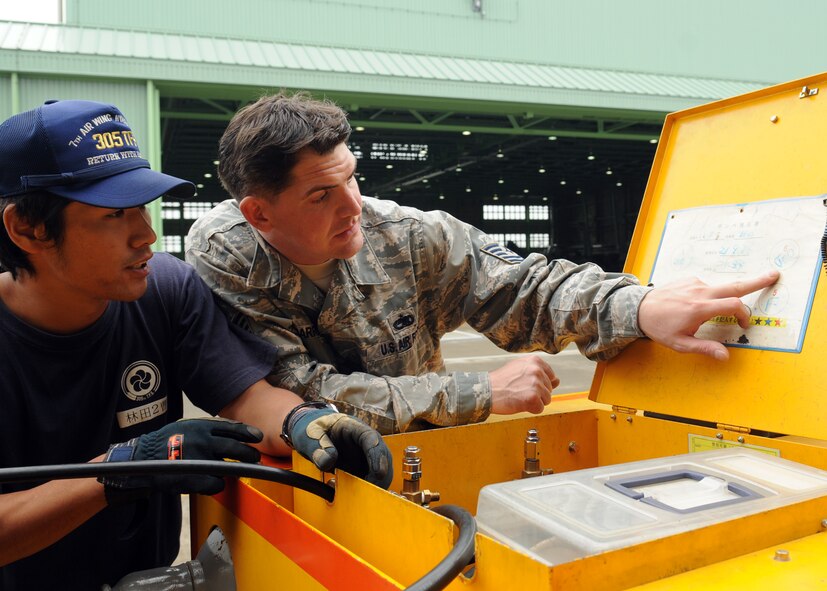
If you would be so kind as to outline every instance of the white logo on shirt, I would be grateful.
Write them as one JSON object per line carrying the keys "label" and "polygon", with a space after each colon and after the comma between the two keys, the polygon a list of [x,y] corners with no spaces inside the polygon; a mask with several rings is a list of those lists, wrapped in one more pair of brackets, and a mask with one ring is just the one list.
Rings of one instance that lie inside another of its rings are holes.
{"label": "white logo on shirt", "polygon": [[134,401],[142,401],[152,396],[157,390],[160,384],[160,373],[155,365],[147,361],[139,361],[131,364],[124,372],[121,382],[122,389],[125,395],[130,399]]}

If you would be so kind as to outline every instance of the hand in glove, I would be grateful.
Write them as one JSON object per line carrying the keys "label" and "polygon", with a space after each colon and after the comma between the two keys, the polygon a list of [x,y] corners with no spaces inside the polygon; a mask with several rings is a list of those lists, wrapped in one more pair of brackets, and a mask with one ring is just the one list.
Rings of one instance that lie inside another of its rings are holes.
{"label": "hand in glove", "polygon": [[336,468],[343,470],[385,489],[390,485],[393,475],[391,454],[378,432],[356,419],[336,411],[322,402],[303,403],[293,409],[287,416],[284,423],[282,437],[290,445],[303,456],[311,461],[322,471],[331,472]]}
{"label": "hand in glove", "polygon": [[[246,444],[260,442],[263,436],[261,430],[240,422],[221,419],[190,419],[171,423],[156,431],[142,435],[129,441],[111,446],[104,460],[110,462],[141,460],[222,460],[226,458],[254,464],[260,460],[260,452]],[[98,478],[104,484],[107,501],[111,504],[144,498],[156,491],[179,494],[215,494],[224,489],[224,478],[199,474],[168,474],[105,476]]]}

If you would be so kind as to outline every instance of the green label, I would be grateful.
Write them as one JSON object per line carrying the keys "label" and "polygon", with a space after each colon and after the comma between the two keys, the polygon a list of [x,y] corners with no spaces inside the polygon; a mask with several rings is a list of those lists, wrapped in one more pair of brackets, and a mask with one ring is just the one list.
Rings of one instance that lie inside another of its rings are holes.
{"label": "green label", "polygon": [[688,439],[690,453],[708,451],[719,449],[736,448],[746,448],[771,455],[781,457],[780,450],[772,448],[756,445],[739,443],[734,441],[727,441],[711,437],[689,434]]}

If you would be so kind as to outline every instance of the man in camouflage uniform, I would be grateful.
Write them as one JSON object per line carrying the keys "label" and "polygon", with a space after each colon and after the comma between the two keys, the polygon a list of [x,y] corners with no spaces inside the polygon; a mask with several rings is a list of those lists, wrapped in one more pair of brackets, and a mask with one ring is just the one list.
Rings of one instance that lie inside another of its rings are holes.
{"label": "man in camouflage uniform", "polygon": [[219,177],[232,197],[195,222],[188,236],[186,257],[229,310],[232,319],[278,346],[279,364],[269,380],[308,399],[324,399],[386,433],[483,421],[490,413],[541,412],[559,381],[550,367],[537,357],[523,357],[491,372],[445,374],[439,338],[466,322],[506,351],[559,351],[573,341],[590,359],[609,359],[634,339],[647,336],[678,350],[705,353],[723,360],[729,355],[722,344],[691,337],[703,321],[717,314],[735,315],[745,327],[749,315],[737,297],[774,283],[777,274],[714,289],[694,280],[666,290],[644,287],[631,275],[608,273],[591,264],[578,265],[533,254],[524,259],[498,244],[481,231],[442,212],[425,212],[360,195],[355,178],[356,159],[346,146],[351,128],[339,107],[301,95],[265,97],[237,113],[220,141]]}

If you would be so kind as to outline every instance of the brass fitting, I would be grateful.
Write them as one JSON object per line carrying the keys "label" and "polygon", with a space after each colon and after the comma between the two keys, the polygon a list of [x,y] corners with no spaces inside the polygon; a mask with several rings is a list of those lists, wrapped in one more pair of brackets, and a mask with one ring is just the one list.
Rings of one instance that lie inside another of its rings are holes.
{"label": "brass fitting", "polygon": [[535,429],[529,429],[524,444],[524,467],[521,474],[521,478],[526,478],[544,475],[553,473],[553,469],[540,469],[539,448],[540,439]]}
{"label": "brass fitting", "polygon": [[420,490],[420,483],[422,475],[421,463],[421,459],[418,455],[421,450],[416,446],[409,446],[405,448],[402,471],[403,475],[403,488],[401,496],[410,501],[428,508],[429,503],[440,499],[440,493],[427,490]]}

